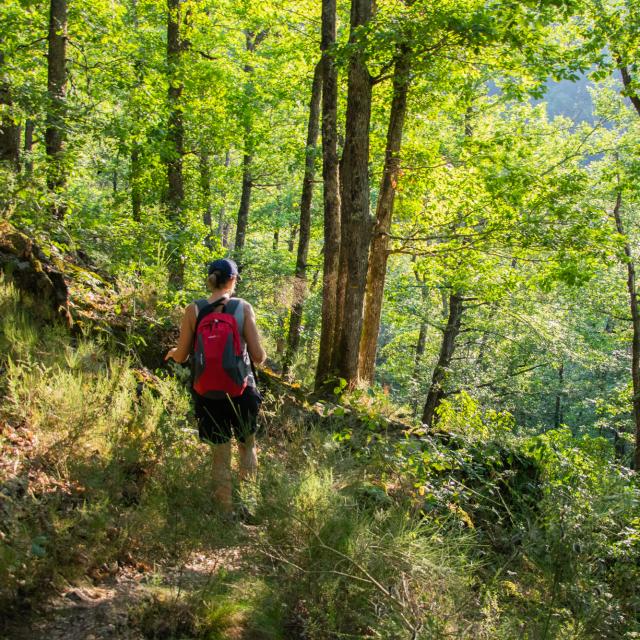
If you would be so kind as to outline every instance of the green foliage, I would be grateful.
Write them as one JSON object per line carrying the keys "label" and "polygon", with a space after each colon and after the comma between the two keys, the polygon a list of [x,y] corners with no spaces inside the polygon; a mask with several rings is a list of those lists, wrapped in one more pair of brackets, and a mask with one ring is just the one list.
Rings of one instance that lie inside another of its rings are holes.
{"label": "green foliage", "polygon": [[[292,439],[286,456],[266,461],[260,485],[249,490],[262,523],[255,549],[259,576],[218,573],[193,595],[159,594],[131,615],[147,637],[320,637],[335,636],[427,637],[628,638],[638,635],[638,480],[628,469],[634,443],[628,277],[639,253],[640,118],[630,99],[639,97],[637,2],[442,2],[379,0],[373,20],[348,43],[349,3],[338,3],[338,42],[330,53],[340,73],[339,121],[344,121],[344,89],[353,48],[361,49],[375,84],[369,145],[372,209],[377,202],[391,98],[390,74],[399,46],[410,49],[412,68],[374,387],[347,392],[340,378],[333,385],[337,403],[324,413],[332,432],[304,431],[304,425],[284,423],[282,399],[270,393],[272,429]],[[92,291],[79,261],[92,261],[104,279],[119,284],[109,307],[125,328],[103,339],[81,320],[73,340],[62,327],[34,324],[38,304],[3,285],[0,290],[0,447],[26,449],[15,473],[2,476],[0,579],[3,605],[34,598],[49,584],[126,559],[126,551],[183,562],[195,547],[210,549],[238,543],[241,533],[211,513],[208,453],[196,446],[187,395],[177,375],[141,373],[135,366],[158,349],[156,329],[179,318],[179,307],[204,294],[204,264],[214,256],[231,255],[245,157],[251,154],[251,207],[239,294],[252,302],[272,361],[282,360],[296,284],[294,276],[308,96],[318,52],[320,4],[310,1],[183,3],[181,60],[166,60],[166,5],[148,0],[69,3],[63,166],[68,176],[63,194],[49,193],[44,133],[50,107],[46,77],[48,5],[7,0],[0,7],[0,121],[35,127],[34,143],[21,154],[20,168],[0,162],[0,213],[38,241],[67,278]],[[314,192],[302,341],[291,371],[304,387],[312,386],[319,339],[323,240],[322,193]],[[417,421],[440,351],[452,293],[463,298],[463,324],[443,376],[437,428],[428,433]],[[184,133],[183,176],[185,196],[178,214],[167,211],[167,162],[177,157],[169,137],[169,88],[179,86]],[[571,103],[590,92],[594,111],[577,122]],[[50,219],[52,197],[65,200],[65,220]],[[547,98],[544,89],[560,79],[575,84]],[[175,288],[175,266],[185,267],[181,287]],[[261,37],[255,51],[247,47],[247,34]],[[619,228],[612,214],[619,195]]]}

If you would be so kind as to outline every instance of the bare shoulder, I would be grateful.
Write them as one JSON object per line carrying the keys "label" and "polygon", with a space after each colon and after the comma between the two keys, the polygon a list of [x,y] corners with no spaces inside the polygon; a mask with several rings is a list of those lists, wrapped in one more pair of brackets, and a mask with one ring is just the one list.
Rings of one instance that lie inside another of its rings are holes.
{"label": "bare shoulder", "polygon": [[244,300],[243,301],[245,313],[245,314],[249,314],[253,316],[254,314],[254,310],[252,306],[248,301]]}
{"label": "bare shoulder", "polygon": [[198,310],[196,302],[195,301],[188,304],[185,308],[184,313],[184,317],[188,322],[194,326],[197,320]]}
{"label": "bare shoulder", "polygon": [[246,316],[255,317],[255,314],[252,306],[247,300],[240,298],[236,298],[240,303],[243,307],[244,314],[246,318]]}

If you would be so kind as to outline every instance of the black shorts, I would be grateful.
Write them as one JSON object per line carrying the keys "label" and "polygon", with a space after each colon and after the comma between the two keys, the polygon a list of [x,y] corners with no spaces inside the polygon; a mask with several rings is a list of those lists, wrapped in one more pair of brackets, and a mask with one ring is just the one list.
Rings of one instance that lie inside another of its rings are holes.
{"label": "black shorts", "polygon": [[247,387],[241,396],[234,398],[213,399],[205,398],[194,394],[195,402],[195,412],[198,423],[199,436],[201,440],[214,444],[220,444],[228,442],[233,434],[239,442],[244,442],[247,436],[255,434],[257,427],[257,415],[262,399],[256,387]]}

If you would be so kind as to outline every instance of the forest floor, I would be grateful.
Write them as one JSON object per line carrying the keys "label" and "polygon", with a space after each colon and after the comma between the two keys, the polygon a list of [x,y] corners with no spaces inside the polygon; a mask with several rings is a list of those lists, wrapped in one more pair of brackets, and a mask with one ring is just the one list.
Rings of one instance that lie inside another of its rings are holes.
{"label": "forest floor", "polygon": [[[162,590],[179,598],[184,594],[201,590],[220,570],[227,573],[244,572],[251,569],[243,564],[243,545],[205,553],[195,551],[183,566],[157,565],[153,567],[119,566],[110,569],[105,567],[105,576],[94,580],[88,575],[49,597],[28,619],[14,622],[5,631],[3,637],[9,640],[143,640],[146,636],[131,620],[131,613],[142,605],[151,601],[155,593]],[[157,636],[163,636],[162,628],[157,628]]]}
{"label": "forest floor", "polygon": [[[53,588],[45,589],[37,601],[27,598],[25,610],[20,610],[0,625],[0,640],[142,640],[149,637],[171,637],[170,625],[163,629],[162,615],[152,622],[153,628],[140,629],[139,613],[160,597],[177,602],[207,591],[208,586],[222,575],[225,579],[255,573],[255,568],[247,558],[247,552],[257,538],[257,527],[234,521],[228,526],[233,530],[231,537],[224,536],[216,546],[188,552],[177,564],[168,558],[157,558],[152,562],[138,560],[130,553],[121,554],[120,558],[90,569],[87,573],[68,580],[59,575],[52,582]],[[24,494],[39,495],[67,490],[56,477],[49,475],[36,453],[35,434],[23,427],[15,429],[6,423],[0,423],[2,440],[11,444],[0,448],[0,471],[18,471],[13,476],[14,482],[3,483],[2,499],[16,503]],[[243,637],[242,627],[228,628],[224,631],[230,639]],[[203,513],[203,519],[212,519],[212,529],[219,527],[213,508]]]}

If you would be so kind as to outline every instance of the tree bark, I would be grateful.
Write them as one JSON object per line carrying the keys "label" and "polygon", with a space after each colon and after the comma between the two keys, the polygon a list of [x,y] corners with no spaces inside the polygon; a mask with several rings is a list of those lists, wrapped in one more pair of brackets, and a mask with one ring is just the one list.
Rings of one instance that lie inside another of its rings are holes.
{"label": "tree bark", "polygon": [[[0,160],[8,163],[17,172],[20,167],[20,126],[15,123],[13,112],[13,103],[11,89],[9,82],[5,78],[5,65],[4,54],[0,49],[0,110],[2,110],[3,115],[0,121]],[[0,37],[0,45],[3,43]]]}
{"label": "tree bark", "polygon": [[141,219],[141,210],[142,200],[140,188],[140,175],[141,171],[140,152],[140,146],[135,142],[131,150],[130,161],[130,174],[132,219],[138,223]]}
{"label": "tree bark", "polygon": [[239,208],[237,218],[237,224],[234,248],[235,253],[239,256],[244,250],[249,213],[252,187],[252,181],[251,170],[253,159],[253,154],[245,152],[243,156],[242,190]]}
{"label": "tree bark", "polygon": [[372,0],[351,0],[350,43],[356,47],[349,64],[345,136],[345,143],[341,164],[341,214],[342,238],[341,253],[346,257],[346,283],[338,345],[337,360],[338,375],[346,380],[348,388],[353,388],[358,382],[358,358],[363,316],[363,309],[371,231],[369,179],[369,136],[372,90],[372,80],[366,65],[364,52],[357,45],[357,30],[369,22],[372,12]]}
{"label": "tree bark", "polygon": [[632,79],[628,67],[625,65],[620,65],[619,69],[621,73],[623,84],[628,93],[628,96],[637,112],[640,117],[640,97],[631,89]]}
{"label": "tree bark", "polygon": [[557,371],[558,375],[558,388],[556,394],[554,413],[554,428],[559,429],[563,421],[563,415],[562,398],[564,390],[564,363],[561,363]]}
{"label": "tree bark", "polygon": [[299,230],[297,225],[293,225],[291,228],[289,237],[287,243],[288,252],[293,253],[295,246],[295,241]]}
{"label": "tree bark", "polygon": [[[245,115],[244,130],[244,149],[243,160],[242,191],[238,213],[234,251],[239,260],[244,250],[249,216],[252,186],[252,168],[254,153],[254,147],[252,136],[251,116],[250,111],[251,105],[247,104],[246,107],[248,111]],[[257,34],[247,30],[245,34],[247,53],[252,54],[268,33],[263,30]],[[245,94],[249,94],[251,85],[251,77],[254,71],[253,65],[247,62],[243,69],[247,77]]]}
{"label": "tree bark", "polygon": [[455,350],[455,341],[460,332],[463,309],[462,297],[458,292],[454,292],[449,295],[448,305],[449,309],[447,324],[444,329],[442,342],[437,363],[433,372],[432,379],[423,411],[422,423],[431,428],[437,419],[436,412],[445,394],[444,385],[449,367]]}
{"label": "tree bark", "polygon": [[420,288],[423,303],[422,312],[422,318],[420,324],[419,334],[414,357],[414,367],[412,375],[412,386],[414,390],[414,399],[412,402],[412,410],[414,415],[417,415],[419,406],[418,391],[420,387],[420,372],[425,351],[428,328],[426,317],[429,300],[429,291],[423,279],[420,278],[417,269],[413,271]]}
{"label": "tree bark", "polygon": [[311,209],[315,175],[316,148],[319,129],[320,110],[322,83],[322,63],[320,62],[315,67],[309,107],[309,115],[305,155],[305,169],[300,203],[299,238],[295,272],[294,289],[294,300],[289,320],[289,326],[287,350],[283,367],[283,373],[287,374],[299,345],[301,323],[306,293],[307,263],[310,239],[311,217]]}
{"label": "tree bark", "polygon": [[[142,199],[141,186],[141,176],[142,168],[141,159],[143,146],[135,135],[130,146],[130,174],[129,178],[131,194],[130,195],[131,200],[132,218],[135,222],[140,222],[141,218]],[[131,92],[132,98],[143,84],[143,65],[140,52],[133,65],[136,79],[134,87]],[[136,36],[139,30],[138,9],[137,0],[132,0],[131,7],[132,24]],[[138,108],[135,108],[132,115],[135,123],[141,122],[142,118]]]}
{"label": "tree bark", "polygon": [[211,193],[211,182],[210,159],[208,151],[202,149],[199,154],[200,184],[202,203],[202,219],[204,226],[208,228],[207,235],[207,239],[212,235],[212,216]]}
{"label": "tree bark", "polygon": [[337,122],[337,99],[338,93],[337,70],[330,50],[336,42],[336,0],[322,0],[322,34],[321,41],[322,61],[322,129],[324,236],[322,317],[319,353],[315,379],[316,390],[321,388],[332,373],[331,366],[334,347],[334,331],[340,247],[341,205],[340,201]]}
{"label": "tree bark", "polygon": [[359,378],[369,384],[373,382],[378,336],[379,332],[388,255],[389,234],[391,227],[396,189],[400,168],[400,153],[410,79],[410,52],[407,46],[401,45],[398,50],[395,63],[393,82],[393,95],[388,127],[385,155],[385,160],[376,211],[376,220],[369,255],[362,335],[360,342],[359,365]]}
{"label": "tree bark", "polygon": [[51,0],[50,7],[48,41],[48,70],[47,81],[48,103],[45,132],[45,146],[47,158],[47,186],[52,199],[51,208],[51,215],[57,219],[62,219],[66,212],[66,205],[62,195],[66,182],[66,172],[63,159],[64,139],[66,84],[67,4],[67,0]]}
{"label": "tree bark", "polygon": [[[227,192],[225,187],[223,192],[222,203],[218,216],[218,235],[223,247],[228,247],[228,239],[229,223],[225,220],[226,208],[226,202]],[[227,170],[230,167],[231,161],[231,155],[228,149],[225,154],[225,158],[224,165]]]}
{"label": "tree bark", "polygon": [[181,25],[181,10],[182,0],[167,0],[168,17],[167,26],[167,61],[169,85],[168,90],[168,99],[169,113],[167,138],[168,142],[167,174],[168,182],[167,203],[170,217],[174,223],[179,223],[184,201],[183,159],[184,153],[184,126],[181,101],[183,90],[183,83],[180,67],[183,48],[180,31]]}
{"label": "tree bark", "polygon": [[33,136],[35,128],[35,124],[33,120],[27,119],[25,124],[24,135],[24,145],[23,149],[24,161],[24,169],[27,175],[31,175],[33,168],[33,159],[32,155],[33,145]]}
{"label": "tree bark", "polygon": [[[633,412],[635,428],[635,441],[634,466],[636,470],[640,469],[640,311],[638,307],[635,266],[629,241],[627,238],[624,249],[627,260],[627,284],[633,332],[632,341],[632,364],[631,368],[633,395]],[[626,238],[625,231],[621,216],[622,198],[621,192],[618,191],[613,213],[618,233]]]}

